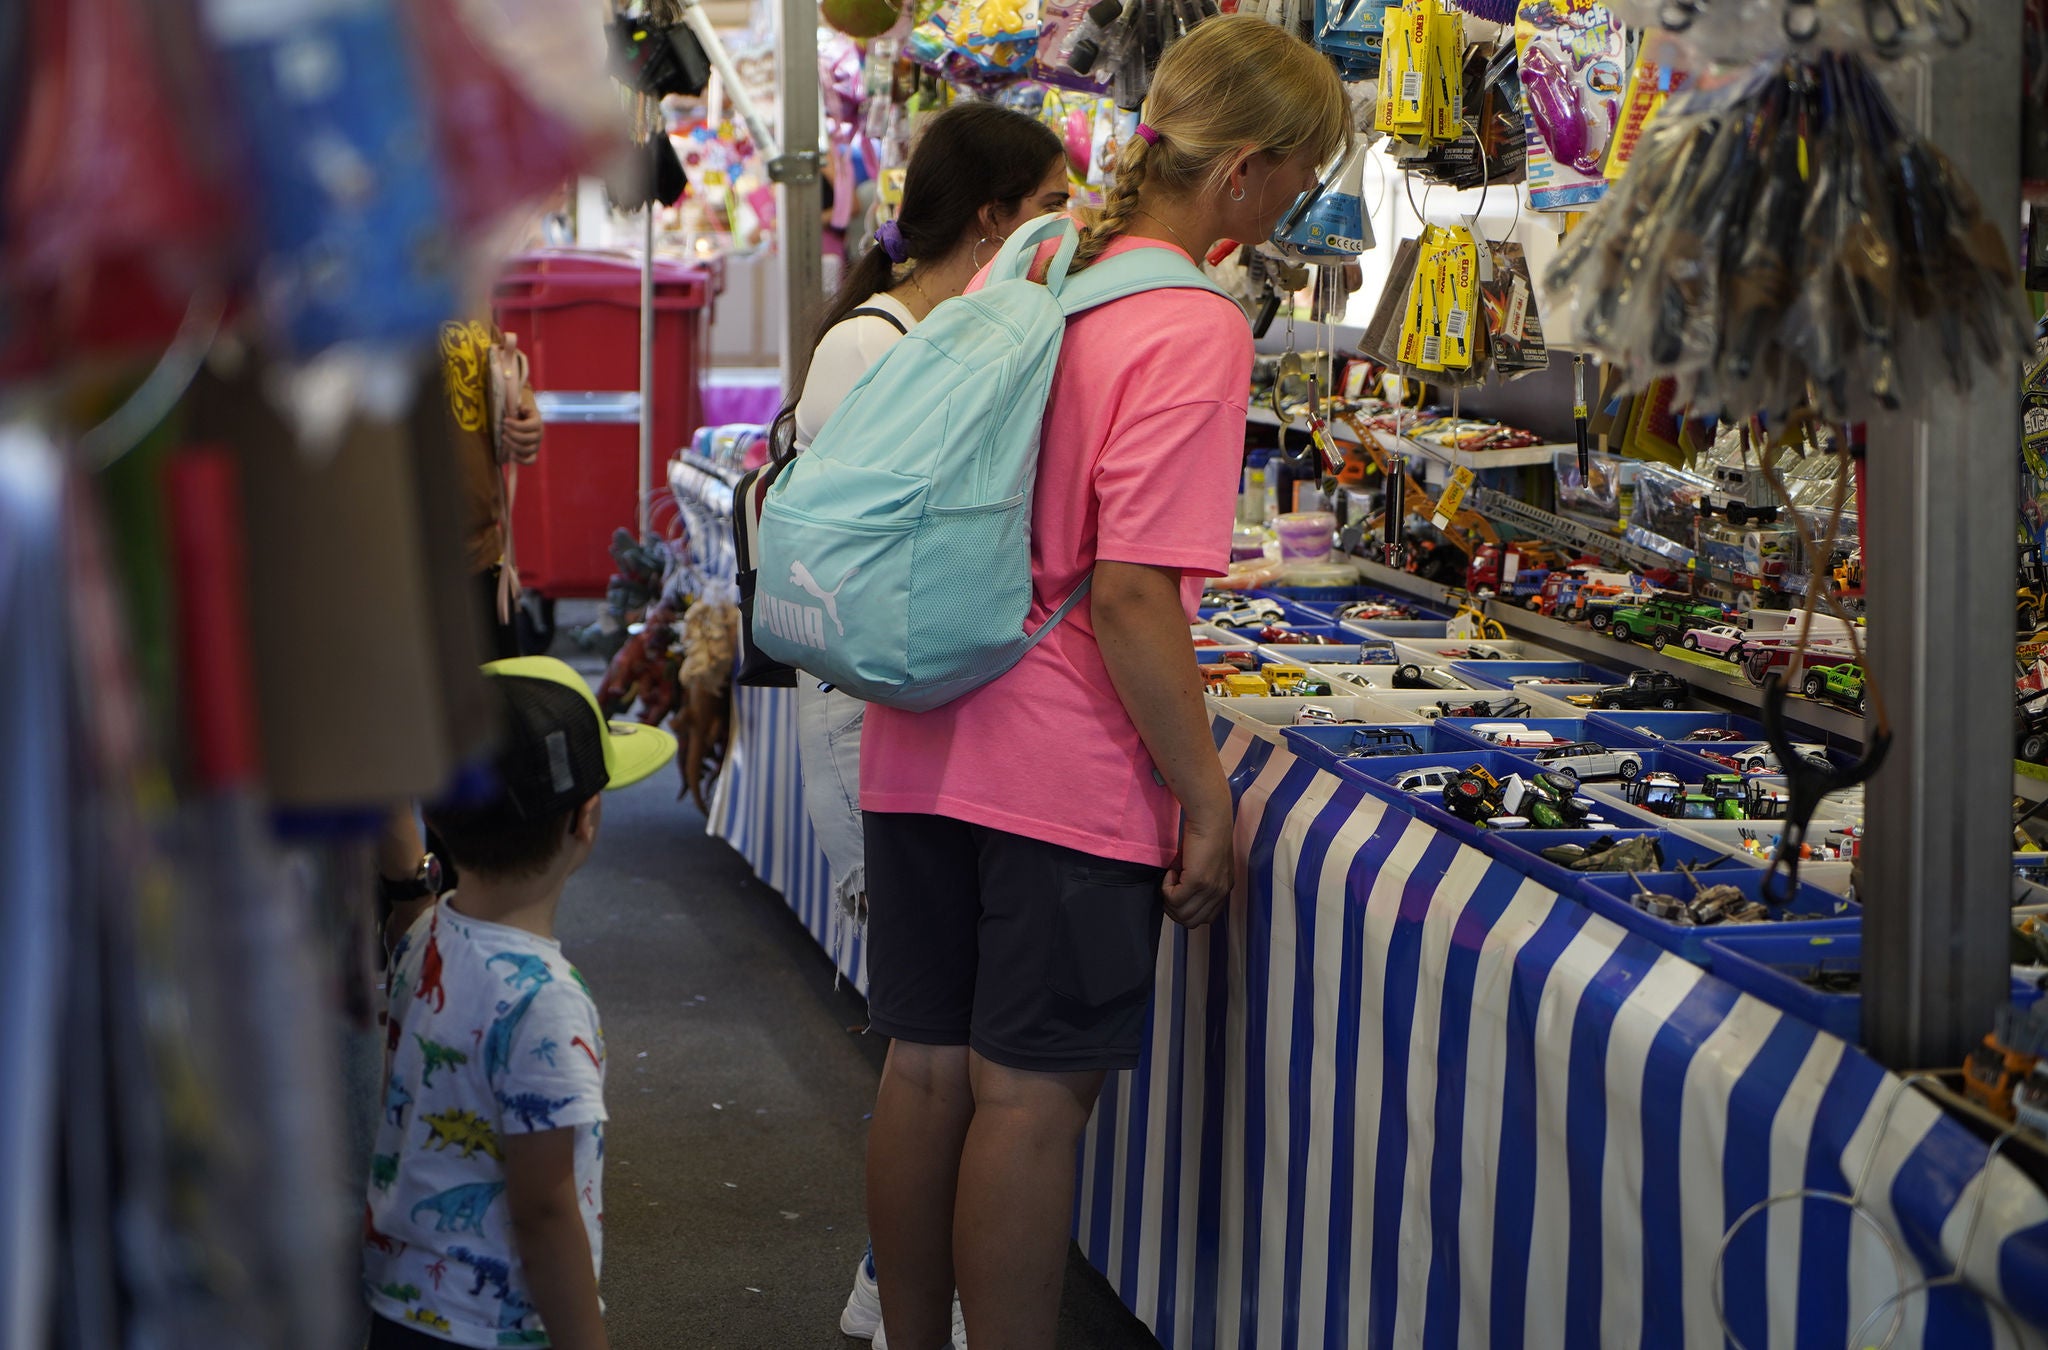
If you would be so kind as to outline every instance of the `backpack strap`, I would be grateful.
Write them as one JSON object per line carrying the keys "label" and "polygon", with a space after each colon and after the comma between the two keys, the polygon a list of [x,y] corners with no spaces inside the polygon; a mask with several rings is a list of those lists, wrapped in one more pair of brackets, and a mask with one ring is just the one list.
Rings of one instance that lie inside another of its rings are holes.
{"label": "backpack strap", "polygon": [[878,307],[864,306],[851,311],[844,317],[848,320],[860,317],[876,317],[884,320],[897,330],[900,335],[907,335],[909,329],[898,316],[891,311]]}
{"label": "backpack strap", "polygon": [[1236,304],[1235,300],[1188,259],[1172,248],[1139,247],[1097,262],[1054,288],[1068,319],[1104,304],[1155,289],[1184,288],[1206,290]]}
{"label": "backpack strap", "polygon": [[1020,653],[1019,658],[1036,646],[1073,611],[1091,589],[1093,577],[1091,571],[1039,628],[1029,638]]}

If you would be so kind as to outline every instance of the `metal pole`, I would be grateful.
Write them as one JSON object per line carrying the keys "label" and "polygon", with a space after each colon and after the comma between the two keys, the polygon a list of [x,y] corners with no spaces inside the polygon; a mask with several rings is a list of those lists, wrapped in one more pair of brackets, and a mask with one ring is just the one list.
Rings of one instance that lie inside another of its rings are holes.
{"label": "metal pole", "polygon": [[812,351],[811,336],[823,307],[822,202],[819,155],[820,131],[816,0],[781,0],[777,7],[777,49],[781,57],[779,92],[783,152],[773,175],[782,186],[777,236],[784,264],[784,320],[780,351],[785,389],[793,389],[805,374]]}
{"label": "metal pole", "polygon": [[[644,211],[643,230],[643,255],[640,298],[641,310],[639,375],[640,403],[637,540],[644,540],[649,532],[654,435],[655,341],[655,214],[658,204],[651,199]],[[653,134],[666,135],[665,129],[657,128]]]}
{"label": "metal pole", "polygon": [[[1884,693],[1895,736],[1889,758],[1868,789],[1866,842],[1862,855],[1864,1031],[1869,1050],[1897,1069],[1953,1066],[1991,1026],[1995,1008],[2006,1000],[2012,782],[2013,613],[2018,417],[2015,372],[1983,372],[1967,399],[1943,397],[1937,420],[1872,424],[1862,522],[1874,545],[1866,561],[1871,666]],[[2020,0],[1980,0],[1974,40],[1935,59],[1917,120],[1974,188],[2016,259],[2019,198]]]}

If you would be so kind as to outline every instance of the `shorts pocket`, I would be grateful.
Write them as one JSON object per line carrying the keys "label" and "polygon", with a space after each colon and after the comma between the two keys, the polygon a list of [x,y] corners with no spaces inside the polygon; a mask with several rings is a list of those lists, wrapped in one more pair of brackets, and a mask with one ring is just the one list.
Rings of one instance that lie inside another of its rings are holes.
{"label": "shorts pocket", "polygon": [[1047,986],[1059,997],[1090,1008],[1110,1007],[1144,995],[1149,989],[1156,961],[1157,941],[1163,914],[1163,869],[1103,862],[1071,867],[1060,889],[1057,914],[1058,936]]}

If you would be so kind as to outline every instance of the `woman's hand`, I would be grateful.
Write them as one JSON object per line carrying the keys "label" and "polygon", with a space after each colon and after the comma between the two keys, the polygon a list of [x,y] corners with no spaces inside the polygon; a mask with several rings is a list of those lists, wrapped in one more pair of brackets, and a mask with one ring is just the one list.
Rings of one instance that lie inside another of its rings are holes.
{"label": "woman's hand", "polygon": [[523,389],[516,409],[506,415],[502,423],[502,440],[508,455],[515,462],[522,465],[531,464],[537,459],[542,441],[543,425],[531,388]]}
{"label": "woman's hand", "polygon": [[1181,574],[1177,569],[1105,561],[1096,563],[1090,605],[1097,641],[1112,682],[1163,781],[1179,801],[1184,817],[1180,859],[1164,881],[1167,914],[1183,926],[1196,927],[1215,919],[1235,884],[1233,801],[1210,730],[1202,686],[1180,592]]}

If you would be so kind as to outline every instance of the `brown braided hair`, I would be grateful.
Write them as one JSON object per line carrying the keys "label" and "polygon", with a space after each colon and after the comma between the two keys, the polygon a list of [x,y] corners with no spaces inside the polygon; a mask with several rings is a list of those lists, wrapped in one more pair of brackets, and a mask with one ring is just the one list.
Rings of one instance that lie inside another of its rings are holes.
{"label": "brown braided hair", "polygon": [[1117,167],[1103,207],[1083,229],[1075,266],[1090,263],[1133,224],[1146,188],[1177,197],[1220,190],[1234,162],[1248,147],[1282,160],[1310,147],[1321,162],[1349,147],[1352,133],[1349,107],[1333,65],[1306,43],[1256,16],[1234,15],[1209,19],[1169,49],[1157,68],[1141,118],[1159,136],[1155,145],[1133,134],[1121,147]]}

